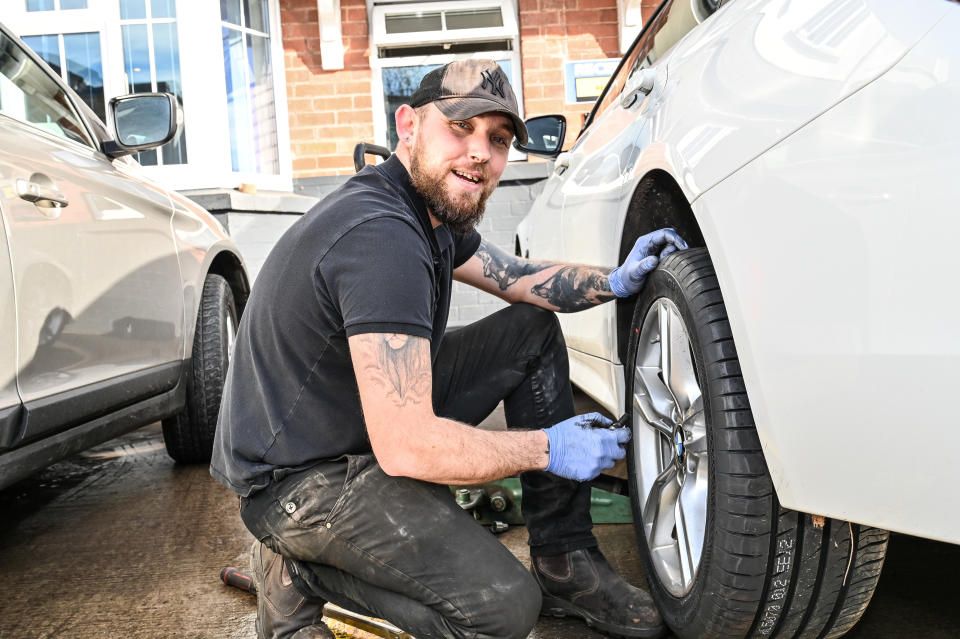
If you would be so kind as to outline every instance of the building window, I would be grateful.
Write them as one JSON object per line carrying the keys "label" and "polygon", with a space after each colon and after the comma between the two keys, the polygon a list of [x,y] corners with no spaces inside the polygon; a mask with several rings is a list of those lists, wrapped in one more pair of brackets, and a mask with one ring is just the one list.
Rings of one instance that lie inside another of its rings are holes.
{"label": "building window", "polygon": [[32,124],[51,133],[89,146],[93,144],[80,117],[75,111],[65,91],[16,44],[0,32],[0,47],[13,63],[0,70],[0,113]]}
{"label": "building window", "polygon": [[[372,16],[372,45],[377,54],[373,61],[373,96],[376,115],[374,124],[378,142],[394,149],[398,141],[395,122],[395,110],[407,102],[426,73],[455,59],[488,58],[497,61],[509,78],[522,110],[519,49],[516,7],[512,0],[455,0],[443,2],[374,4]],[[511,148],[511,160],[515,153]]]}
{"label": "building window", "polygon": [[230,136],[232,170],[239,172],[257,172],[277,174],[280,168],[268,6],[267,0],[221,0],[223,51]]}
{"label": "building window", "polygon": [[[124,59],[124,82],[128,93],[153,92],[167,92],[175,95],[180,105],[184,105],[181,81],[179,47],[174,0],[120,0],[121,30]],[[183,125],[176,139],[157,150],[138,153],[137,160],[144,166],[182,164],[187,162],[186,138]]]}
{"label": "building window", "polygon": [[29,12],[87,9],[87,0],[26,0],[26,10]]}
{"label": "building window", "polygon": [[52,34],[28,36],[21,39],[40,56],[57,74],[61,76],[80,97],[101,119],[105,119],[105,109],[100,36],[96,31],[87,33]]}
{"label": "building window", "polygon": [[20,35],[78,94],[105,121],[105,104],[111,97],[136,92],[169,92],[179,100],[184,121],[178,137],[162,147],[135,156],[152,177],[176,189],[197,189],[252,183],[263,189],[291,189],[291,165],[280,24],[279,0],[2,0],[4,25]]}
{"label": "building window", "polygon": [[[381,76],[384,112],[386,118],[387,144],[390,149],[394,149],[399,140],[396,129],[395,114],[397,109],[402,105],[408,102],[424,75],[437,68],[444,63],[416,64],[408,66],[390,66],[381,68]],[[512,72],[512,61],[508,58],[495,59],[506,74],[509,81],[514,85],[514,76]]]}

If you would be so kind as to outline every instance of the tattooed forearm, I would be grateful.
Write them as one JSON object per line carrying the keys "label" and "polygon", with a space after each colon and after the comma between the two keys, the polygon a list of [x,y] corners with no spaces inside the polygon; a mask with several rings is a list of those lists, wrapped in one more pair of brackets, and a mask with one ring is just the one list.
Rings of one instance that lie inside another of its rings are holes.
{"label": "tattooed forearm", "polygon": [[496,283],[500,291],[506,291],[523,279],[522,288],[530,292],[521,296],[529,300],[529,293],[544,300],[555,310],[562,312],[572,312],[615,299],[608,282],[608,275],[612,269],[608,268],[531,261],[523,258],[512,256],[483,240],[475,254],[482,261],[483,277]]}
{"label": "tattooed forearm", "polygon": [[543,298],[562,312],[578,311],[591,306],[612,300],[616,297],[611,291],[608,280],[608,276],[612,269],[595,267],[570,265],[561,267],[548,278],[531,289],[534,294]]}
{"label": "tattooed forearm", "polygon": [[495,281],[501,291],[505,291],[522,277],[537,273],[550,267],[550,264],[544,263],[531,262],[508,255],[503,251],[494,246],[489,245],[486,241],[482,241],[476,253],[483,263],[483,276]]}
{"label": "tattooed forearm", "polygon": [[377,361],[367,366],[366,370],[373,381],[386,388],[388,397],[399,407],[412,403],[418,404],[425,400],[430,402],[431,375],[429,343],[422,339],[400,334],[373,334],[363,337],[363,341],[372,348]]}

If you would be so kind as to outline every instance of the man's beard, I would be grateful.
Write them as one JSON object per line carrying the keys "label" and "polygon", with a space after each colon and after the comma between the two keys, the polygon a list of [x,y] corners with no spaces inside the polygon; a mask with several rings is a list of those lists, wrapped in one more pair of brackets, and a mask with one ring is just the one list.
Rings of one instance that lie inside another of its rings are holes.
{"label": "man's beard", "polygon": [[[496,183],[484,186],[477,199],[473,200],[468,193],[463,193],[461,198],[453,199],[444,181],[445,175],[432,175],[424,168],[419,149],[423,147],[419,144],[411,155],[410,175],[412,184],[424,200],[433,216],[450,228],[454,233],[463,234],[471,232],[483,217],[486,201],[496,186]],[[476,172],[485,175],[485,170],[477,167]]]}

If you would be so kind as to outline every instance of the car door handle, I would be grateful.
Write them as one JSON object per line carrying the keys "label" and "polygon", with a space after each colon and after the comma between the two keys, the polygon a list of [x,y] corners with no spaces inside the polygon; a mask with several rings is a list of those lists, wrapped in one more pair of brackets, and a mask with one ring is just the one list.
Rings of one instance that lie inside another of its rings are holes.
{"label": "car door handle", "polygon": [[40,184],[36,182],[22,179],[17,179],[16,184],[16,191],[18,196],[22,199],[47,208],[62,208],[68,206],[69,203],[65,196],[53,187]]}
{"label": "car door handle", "polygon": [[652,91],[657,77],[657,71],[652,68],[646,68],[640,70],[632,75],[627,81],[625,89],[621,97],[621,108],[629,108],[635,103],[640,95],[647,95]]}
{"label": "car door handle", "polygon": [[570,160],[570,152],[564,152],[559,154],[556,158],[554,165],[554,174],[560,175],[564,173],[569,166]]}

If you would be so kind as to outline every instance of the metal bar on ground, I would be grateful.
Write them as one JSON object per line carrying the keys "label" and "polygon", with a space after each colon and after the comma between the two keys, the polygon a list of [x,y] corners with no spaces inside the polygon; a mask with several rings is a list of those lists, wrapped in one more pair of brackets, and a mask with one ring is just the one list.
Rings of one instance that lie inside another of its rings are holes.
{"label": "metal bar on ground", "polygon": [[324,615],[331,619],[370,633],[386,639],[414,639],[411,635],[385,621],[365,616],[342,608],[328,602],[324,607]]}

